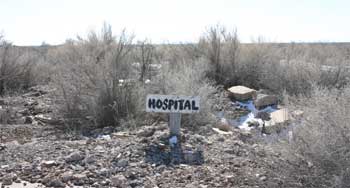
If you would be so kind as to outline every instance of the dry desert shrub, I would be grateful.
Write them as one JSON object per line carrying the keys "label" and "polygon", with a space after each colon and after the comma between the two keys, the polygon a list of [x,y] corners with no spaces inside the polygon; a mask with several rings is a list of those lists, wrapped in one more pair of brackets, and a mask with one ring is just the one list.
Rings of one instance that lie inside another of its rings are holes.
{"label": "dry desert shrub", "polygon": [[207,75],[209,79],[216,81],[217,84],[224,85],[226,88],[235,85],[243,85],[257,89],[267,89],[281,96],[285,91],[289,94],[294,95],[309,95],[312,91],[312,85],[317,83],[320,87],[337,88],[341,88],[346,86],[349,82],[350,73],[349,62],[348,47],[334,44],[297,44],[293,43],[287,44],[283,44],[266,42],[262,37],[250,44],[243,44],[239,42],[237,31],[229,32],[223,26],[218,25],[210,27],[200,40],[198,46],[200,53],[195,53],[202,62],[210,66]]}
{"label": "dry desert shrub", "polygon": [[204,59],[203,63],[209,64],[209,68],[210,68],[207,72],[207,76],[218,84],[221,84],[227,86],[237,83],[237,64],[239,61],[240,44],[238,39],[237,30],[233,28],[233,31],[227,31],[225,27],[218,25],[209,28],[203,35],[200,40],[198,45],[202,52]]}
{"label": "dry desert shrub", "polygon": [[110,26],[105,25],[100,34],[93,32],[89,34],[87,39],[80,38],[76,41],[70,41],[60,48],[57,57],[57,68],[56,83],[59,88],[59,96],[61,96],[63,105],[62,112],[66,119],[76,125],[93,122],[93,125],[100,126],[115,126],[119,125],[120,120],[131,116],[138,111],[136,101],[139,90],[136,83],[132,80],[128,80],[131,67],[130,57],[133,49],[132,42],[133,37],[128,35],[124,31],[117,37],[113,36]]}
{"label": "dry desert shrub", "polygon": [[302,187],[347,187],[350,182],[350,128],[349,124],[350,102],[350,87],[341,90],[333,89],[334,90],[318,89],[314,89],[310,98],[299,98],[291,100],[294,107],[304,110],[304,117],[295,126],[293,134],[293,140],[290,142],[282,142],[278,144],[277,150],[281,151],[283,158],[288,159],[283,163],[279,163],[279,170],[275,173],[280,175],[281,179],[285,182],[285,187],[291,187],[295,186]]}
{"label": "dry desert shrub", "polygon": [[[191,61],[188,63],[180,61],[169,62],[161,60],[157,54],[156,48],[146,41],[134,44],[131,36],[129,36],[124,32],[118,37],[113,36],[109,27],[105,26],[100,35],[92,31],[86,40],[81,38],[75,41],[69,41],[58,49],[56,56],[56,83],[59,89],[58,95],[61,99],[63,115],[67,121],[68,125],[91,125],[103,127],[106,126],[119,126],[123,123],[127,122],[131,122],[137,119],[136,124],[142,124],[141,120],[146,120],[145,105],[146,94],[152,94],[181,95],[192,96],[197,95],[201,97],[201,112],[190,117],[184,116],[184,124],[199,125],[208,123],[212,116],[207,116],[210,112],[211,98],[211,94],[215,92],[215,87],[209,83],[204,74],[207,68],[204,64],[195,63]],[[135,68],[140,70],[135,72]]]}
{"label": "dry desert shrub", "polygon": [[6,41],[0,35],[0,95],[16,92],[27,89],[30,87],[35,85],[38,81],[38,75],[36,74],[41,74],[35,71],[38,66],[36,62],[39,59],[37,54],[24,51]]}
{"label": "dry desert shrub", "polygon": [[279,44],[267,43],[258,39],[258,42],[241,47],[240,61],[237,66],[238,70],[236,74],[239,83],[245,85],[258,89],[260,88],[267,89],[281,96],[285,91],[291,95],[310,95],[313,89],[314,83],[320,87],[335,88],[344,88],[349,82],[350,72],[347,65],[349,61],[345,58],[345,54],[339,52],[326,44],[321,45],[295,44]]}

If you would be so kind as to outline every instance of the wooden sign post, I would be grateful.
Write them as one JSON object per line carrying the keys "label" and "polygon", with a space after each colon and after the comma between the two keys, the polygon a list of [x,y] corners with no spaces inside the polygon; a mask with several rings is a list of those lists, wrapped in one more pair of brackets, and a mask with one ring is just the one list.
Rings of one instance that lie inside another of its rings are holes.
{"label": "wooden sign post", "polygon": [[173,136],[180,136],[181,120],[181,113],[169,113],[169,123],[170,135]]}
{"label": "wooden sign post", "polygon": [[148,95],[146,99],[146,111],[148,112],[169,113],[169,122],[170,136],[175,136],[180,139],[181,115],[183,113],[198,113],[199,111],[199,104],[200,98],[196,96],[197,97],[185,96],[163,95]]}

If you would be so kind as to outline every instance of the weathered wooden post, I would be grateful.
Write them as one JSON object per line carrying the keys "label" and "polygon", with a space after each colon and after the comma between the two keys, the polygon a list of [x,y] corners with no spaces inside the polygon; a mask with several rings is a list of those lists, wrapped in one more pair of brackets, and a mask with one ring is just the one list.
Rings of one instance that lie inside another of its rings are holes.
{"label": "weathered wooden post", "polygon": [[169,124],[170,134],[171,136],[175,136],[179,137],[180,136],[181,120],[181,113],[170,113],[169,116]]}

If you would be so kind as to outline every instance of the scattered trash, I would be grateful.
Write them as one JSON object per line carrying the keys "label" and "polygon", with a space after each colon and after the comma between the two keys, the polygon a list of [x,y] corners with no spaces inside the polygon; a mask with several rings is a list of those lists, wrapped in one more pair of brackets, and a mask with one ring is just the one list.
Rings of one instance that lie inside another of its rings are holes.
{"label": "scattered trash", "polygon": [[113,136],[111,137],[120,138],[125,138],[130,136],[128,132],[118,132],[110,134]]}
{"label": "scattered trash", "polygon": [[111,140],[111,139],[110,135],[101,135],[97,137],[99,138],[97,139],[106,140]]}
{"label": "scattered trash", "polygon": [[151,82],[151,80],[147,79],[143,82],[146,84],[152,83]]}
{"label": "scattered trash", "polygon": [[[248,100],[250,101],[242,102],[238,102],[237,100],[238,105],[242,108],[245,108],[250,111],[250,113],[246,115],[241,117],[237,120],[236,119],[239,128],[242,129],[246,130],[250,130],[256,127],[262,126],[264,123],[263,121],[267,119],[268,118],[263,118],[262,119],[261,114],[265,114],[267,113],[269,114],[277,110],[271,106],[268,106],[260,110],[257,109],[254,104],[253,100]],[[254,123],[254,126],[252,126],[252,123]]]}
{"label": "scattered trash", "polygon": [[219,134],[224,135],[231,135],[232,133],[233,132],[229,132],[223,131],[218,128],[212,128],[213,131]]}
{"label": "scattered trash", "polygon": [[169,143],[171,147],[174,147],[176,145],[178,140],[177,141],[177,136],[173,136],[169,139]]}

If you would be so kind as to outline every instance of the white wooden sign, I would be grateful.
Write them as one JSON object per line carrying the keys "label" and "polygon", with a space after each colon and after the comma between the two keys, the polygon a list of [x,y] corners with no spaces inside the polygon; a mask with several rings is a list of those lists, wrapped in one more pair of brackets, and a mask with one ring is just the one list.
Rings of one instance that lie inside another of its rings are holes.
{"label": "white wooden sign", "polygon": [[146,99],[146,111],[149,112],[171,113],[198,113],[199,111],[200,105],[199,107],[200,98],[197,96],[192,97],[190,96],[185,96],[165,95],[148,95]]}

